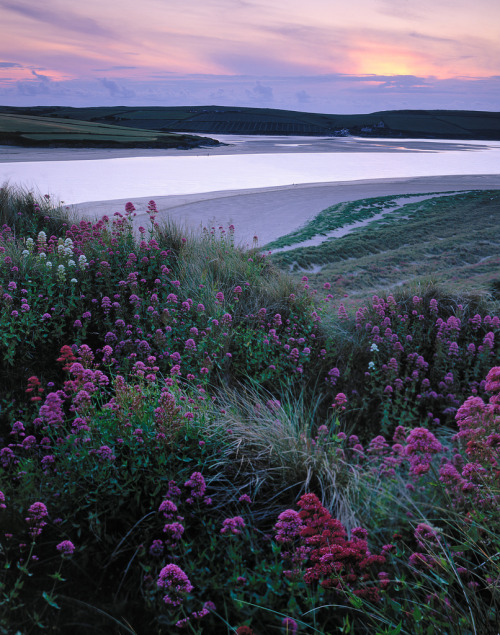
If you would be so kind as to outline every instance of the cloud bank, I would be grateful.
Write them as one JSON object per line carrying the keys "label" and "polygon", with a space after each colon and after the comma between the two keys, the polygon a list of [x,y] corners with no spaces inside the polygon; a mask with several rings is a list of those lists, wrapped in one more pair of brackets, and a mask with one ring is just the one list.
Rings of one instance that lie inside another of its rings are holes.
{"label": "cloud bank", "polygon": [[402,108],[451,108],[499,110],[500,44],[496,26],[500,21],[499,0],[475,0],[474,4],[461,0],[419,0],[418,4],[393,0],[353,0],[347,4],[321,0],[213,0],[189,0],[181,5],[173,0],[119,0],[109,3],[93,0],[78,4],[60,0],[0,0],[0,21],[4,27],[0,48],[0,103],[8,105],[102,105],[110,104],[143,105],[212,104],[302,109],[319,112],[361,112]]}

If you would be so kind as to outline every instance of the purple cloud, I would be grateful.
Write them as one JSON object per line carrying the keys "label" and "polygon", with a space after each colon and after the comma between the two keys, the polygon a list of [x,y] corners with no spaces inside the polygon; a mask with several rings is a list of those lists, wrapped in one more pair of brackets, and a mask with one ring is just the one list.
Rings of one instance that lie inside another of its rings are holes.
{"label": "purple cloud", "polygon": [[272,102],[274,97],[273,96],[273,91],[272,87],[268,86],[263,86],[258,80],[255,85],[250,90],[246,89],[246,93],[249,100],[259,104],[264,103]]}
{"label": "purple cloud", "polygon": [[54,10],[43,6],[23,3],[18,1],[0,0],[0,8],[16,13],[24,17],[65,30],[74,31],[90,35],[104,36],[108,37],[112,35],[111,31],[99,25],[97,21],[93,19],[79,15],[67,10],[63,11],[60,7]]}
{"label": "purple cloud", "polygon": [[109,92],[112,97],[123,98],[129,99],[135,96],[135,92],[123,86],[117,84],[117,82],[113,80],[108,80],[107,78],[103,78],[99,80],[102,84]]}

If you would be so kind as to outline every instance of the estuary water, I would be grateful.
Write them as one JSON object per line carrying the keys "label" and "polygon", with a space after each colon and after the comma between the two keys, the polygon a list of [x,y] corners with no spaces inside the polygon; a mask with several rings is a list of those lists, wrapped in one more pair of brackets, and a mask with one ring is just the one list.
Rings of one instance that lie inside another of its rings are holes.
{"label": "estuary water", "polygon": [[5,182],[23,186],[68,204],[127,198],[178,195],[319,183],[330,183],[372,179],[386,179],[449,175],[500,174],[500,142],[490,141],[419,140],[342,138],[217,136],[226,145],[219,148],[211,147],[176,151],[134,150],[36,149],[30,153],[29,149],[0,147],[0,185]]}

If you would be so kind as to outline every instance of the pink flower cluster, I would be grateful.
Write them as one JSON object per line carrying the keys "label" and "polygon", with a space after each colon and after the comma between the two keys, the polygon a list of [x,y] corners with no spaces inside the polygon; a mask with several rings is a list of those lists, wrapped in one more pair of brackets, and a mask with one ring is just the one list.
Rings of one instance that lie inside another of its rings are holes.
{"label": "pink flower cluster", "polygon": [[44,503],[40,502],[35,502],[28,508],[28,517],[24,518],[29,527],[29,535],[33,540],[40,535],[47,523],[44,519],[48,516],[48,510]]}
{"label": "pink flower cluster", "polygon": [[240,535],[245,527],[245,522],[241,516],[237,516],[232,518],[228,518],[223,521],[221,530],[220,531],[221,534],[227,534]]}
{"label": "pink flower cluster", "polygon": [[406,440],[405,454],[409,461],[410,465],[410,475],[417,477],[428,472],[431,466],[432,459],[435,454],[442,452],[443,446],[429,430],[425,428],[416,428],[411,431]]}
{"label": "pink flower cluster", "polygon": [[163,598],[164,603],[174,607],[182,605],[186,595],[190,593],[194,588],[185,572],[178,566],[174,564],[169,564],[161,569],[157,582],[157,587],[166,592]]}
{"label": "pink flower cluster", "polygon": [[446,462],[440,469],[440,480],[448,487],[448,492],[454,496],[455,504],[464,504],[466,500],[464,496],[472,497],[481,507],[490,506],[496,507],[500,501],[500,496],[496,493],[500,484],[500,367],[493,367],[489,372],[486,379],[486,390],[492,394],[487,404],[479,397],[469,397],[458,410],[456,416],[459,432],[453,437],[464,449],[468,461],[465,465],[461,456],[457,454],[452,462]]}
{"label": "pink flower cluster", "polygon": [[184,484],[184,486],[190,488],[191,492],[190,496],[185,501],[189,504],[193,504],[197,500],[203,500],[204,504],[211,505],[211,499],[204,496],[206,489],[206,484],[203,475],[199,472],[193,472],[188,480]]}
{"label": "pink flower cluster", "polygon": [[70,556],[74,554],[75,548],[74,544],[70,541],[69,540],[65,540],[60,543],[56,546],[57,551],[64,557],[66,556]]}

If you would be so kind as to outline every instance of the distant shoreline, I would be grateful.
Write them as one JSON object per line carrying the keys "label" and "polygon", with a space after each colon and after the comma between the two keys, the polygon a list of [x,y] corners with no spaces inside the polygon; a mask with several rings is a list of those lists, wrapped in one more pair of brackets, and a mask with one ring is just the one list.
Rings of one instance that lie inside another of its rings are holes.
{"label": "distant shoreline", "polygon": [[[200,146],[188,148],[98,148],[26,147],[0,144],[0,163],[10,163],[40,161],[88,160],[143,157],[251,154],[265,154],[277,152],[277,145],[280,152],[300,153],[315,152],[388,152],[423,151],[427,152],[455,150],[470,151],[500,142],[477,141],[454,139],[431,140],[425,139],[388,139],[352,137],[333,137],[269,136],[265,138],[257,136],[233,135],[217,135],[213,138],[222,142],[217,146]],[[243,144],[239,139],[246,139]],[[273,138],[278,143],[272,144]]]}

